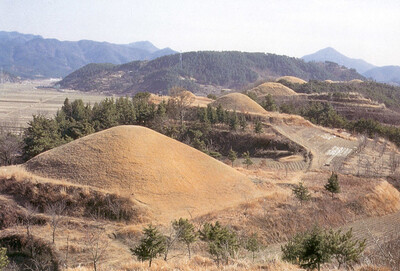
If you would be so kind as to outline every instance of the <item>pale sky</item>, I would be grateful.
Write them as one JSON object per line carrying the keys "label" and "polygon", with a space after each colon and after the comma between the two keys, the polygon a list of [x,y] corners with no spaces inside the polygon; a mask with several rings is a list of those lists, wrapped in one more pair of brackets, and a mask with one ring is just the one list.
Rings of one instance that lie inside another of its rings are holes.
{"label": "pale sky", "polygon": [[137,41],[148,40],[160,48],[169,47],[178,51],[219,50],[233,50],[255,52],[265,52],[299,57],[329,46],[352,58],[361,58],[375,65],[400,65],[400,0],[305,0],[301,1],[287,0],[157,0],[0,0],[0,30],[42,35],[45,38],[54,38],[74,41],[84,39],[124,44]]}

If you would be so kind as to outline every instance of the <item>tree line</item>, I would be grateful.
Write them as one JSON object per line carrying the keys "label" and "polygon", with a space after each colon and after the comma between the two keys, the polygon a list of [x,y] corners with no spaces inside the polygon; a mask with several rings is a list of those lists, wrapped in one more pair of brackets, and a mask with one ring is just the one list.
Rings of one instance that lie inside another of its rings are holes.
{"label": "tree line", "polygon": [[158,104],[152,102],[150,93],[141,92],[132,97],[107,98],[93,105],[85,104],[81,99],[71,101],[67,98],[61,108],[54,117],[47,117],[43,115],[34,115],[24,134],[18,136],[5,131],[0,134],[0,162],[4,165],[8,165],[23,162],[45,151],[90,134],[119,125],[139,125],[148,127],[163,134],[192,146],[216,158],[221,158],[221,154],[214,150],[211,143],[210,132],[214,126],[233,131],[243,131],[248,129],[248,123],[253,121],[255,133],[262,133],[262,126],[261,122],[243,114],[226,110],[220,105],[213,107],[209,105],[205,107],[191,107],[194,98],[191,93],[179,87],[170,89],[172,98],[167,101],[163,100]]}

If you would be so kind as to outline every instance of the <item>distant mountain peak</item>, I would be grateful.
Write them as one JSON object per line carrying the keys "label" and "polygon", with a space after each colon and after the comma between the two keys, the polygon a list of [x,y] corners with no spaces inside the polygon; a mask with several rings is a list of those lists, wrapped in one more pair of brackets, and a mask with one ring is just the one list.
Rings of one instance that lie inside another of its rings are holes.
{"label": "distant mountain peak", "polygon": [[144,50],[150,52],[148,53],[153,53],[159,50],[161,50],[155,46],[149,41],[137,41],[139,42],[135,42],[127,44],[130,48],[132,48]]}
{"label": "distant mountain peak", "polygon": [[342,54],[332,47],[327,47],[309,55],[303,56],[302,59],[308,62],[310,61],[321,62],[330,61],[347,67],[356,69],[359,73],[363,73],[375,67],[375,66],[361,59],[356,59],[350,58]]}

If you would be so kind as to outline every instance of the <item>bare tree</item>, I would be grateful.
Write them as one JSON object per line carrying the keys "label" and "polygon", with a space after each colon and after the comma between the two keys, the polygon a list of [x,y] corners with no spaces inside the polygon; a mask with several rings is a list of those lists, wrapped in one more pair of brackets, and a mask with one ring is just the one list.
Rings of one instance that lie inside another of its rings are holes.
{"label": "bare tree", "polygon": [[184,117],[188,107],[194,102],[195,98],[195,96],[189,91],[181,87],[172,87],[169,91],[170,96],[173,98],[176,103],[178,111],[179,111],[179,116],[181,124],[181,126],[183,125]]}
{"label": "bare tree", "polygon": [[391,174],[393,175],[396,171],[399,165],[399,159],[395,152],[393,151],[390,156],[390,160],[389,165]]}
{"label": "bare tree", "polygon": [[87,251],[89,252],[89,258],[90,260],[93,264],[94,271],[97,271],[98,265],[100,260],[102,260],[105,255],[108,248],[108,246],[109,242],[105,240],[105,229],[100,226],[98,227],[87,231],[85,236],[83,239],[83,241]]}
{"label": "bare tree", "polygon": [[50,225],[52,229],[52,242],[54,245],[55,241],[55,237],[56,231],[59,225],[62,220],[62,215],[64,211],[66,206],[64,201],[60,201],[53,204],[48,205],[47,207],[47,211],[50,215],[51,216]]}
{"label": "bare tree", "polygon": [[115,217],[117,221],[120,221],[121,219],[122,209],[121,202],[117,200],[111,200],[108,196],[107,201],[107,205],[109,209]]}
{"label": "bare tree", "polygon": [[35,219],[35,214],[36,214],[38,210],[37,207],[35,207],[29,204],[28,203],[25,207],[26,211],[23,219],[23,223],[26,229],[26,231],[28,238],[31,237],[31,228],[34,223]]}
{"label": "bare tree", "polygon": [[178,238],[178,235],[172,226],[172,222],[171,225],[169,229],[167,234],[165,236],[165,243],[164,260],[167,261],[168,259],[168,255],[171,249],[174,245],[176,242]]}
{"label": "bare tree", "polygon": [[21,156],[22,154],[23,142],[22,140],[19,136],[9,133],[1,135],[0,136],[0,165],[8,166],[9,165],[15,164]]}

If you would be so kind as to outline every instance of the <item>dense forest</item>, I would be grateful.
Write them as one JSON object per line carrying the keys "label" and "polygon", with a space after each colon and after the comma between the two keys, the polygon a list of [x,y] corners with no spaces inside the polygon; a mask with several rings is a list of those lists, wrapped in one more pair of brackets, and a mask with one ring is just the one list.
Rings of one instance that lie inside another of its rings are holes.
{"label": "dense forest", "polygon": [[193,92],[206,94],[226,88],[241,88],[262,78],[290,75],[306,79],[323,80],[327,79],[340,80],[362,79],[364,78],[353,69],[348,69],[332,62],[320,63],[307,63],[300,59],[272,54],[236,52],[232,51],[222,52],[204,51],[200,52],[191,52],[166,56],[150,61],[136,61],[125,64],[113,66],[101,64],[90,64],[70,74],[59,82],[62,88],[74,89],[86,91],[98,91],[116,93],[132,94],[142,91],[165,94],[171,86],[181,86]]}

